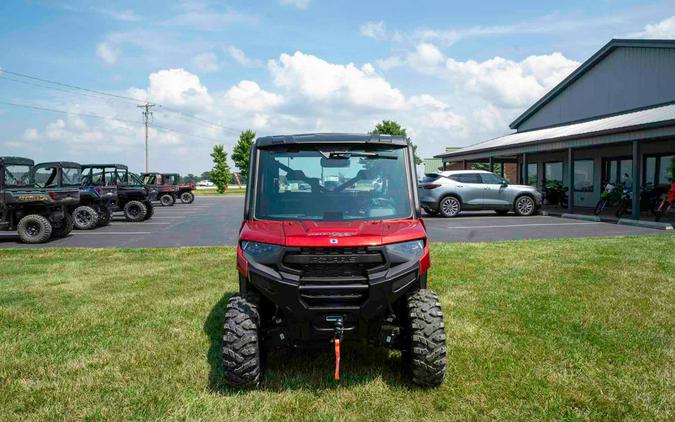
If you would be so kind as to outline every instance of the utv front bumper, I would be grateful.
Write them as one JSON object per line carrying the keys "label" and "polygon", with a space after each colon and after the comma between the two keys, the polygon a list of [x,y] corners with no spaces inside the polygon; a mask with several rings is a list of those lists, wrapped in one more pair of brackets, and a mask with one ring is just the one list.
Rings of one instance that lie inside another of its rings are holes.
{"label": "utv front bumper", "polygon": [[377,331],[393,305],[408,292],[426,287],[426,272],[420,273],[419,260],[397,263],[392,263],[383,247],[369,247],[346,251],[335,248],[286,248],[280,255],[280,260],[275,264],[260,264],[248,258],[248,274],[242,277],[242,290],[253,288],[264,296],[282,312],[290,335],[295,342],[325,341],[333,338],[335,331],[334,317],[342,317],[345,338],[372,337],[373,330]]}

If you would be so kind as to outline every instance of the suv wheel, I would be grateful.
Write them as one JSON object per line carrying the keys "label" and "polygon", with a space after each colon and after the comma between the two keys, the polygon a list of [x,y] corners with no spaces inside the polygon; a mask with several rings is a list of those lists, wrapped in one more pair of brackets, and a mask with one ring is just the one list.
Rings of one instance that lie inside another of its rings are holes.
{"label": "suv wheel", "polygon": [[168,194],[163,194],[159,199],[162,206],[173,206],[175,203],[175,199],[172,195]]}
{"label": "suv wheel", "polygon": [[461,209],[461,204],[458,198],[451,196],[449,196],[442,199],[439,204],[439,210],[440,214],[444,217],[456,217],[460,213]]}
{"label": "suv wheel", "polygon": [[74,220],[74,225],[76,229],[83,230],[90,230],[95,228],[98,222],[98,215],[94,209],[88,206],[79,206],[73,211],[72,216]]}
{"label": "suv wheel", "polygon": [[262,373],[262,354],[260,336],[260,316],[258,308],[259,298],[257,294],[249,293],[245,296],[235,295],[230,298],[227,306],[223,330],[222,359],[224,381],[230,386],[239,388],[258,387]]}
{"label": "suv wheel", "polygon": [[126,217],[128,221],[134,222],[138,222],[143,221],[146,215],[147,211],[146,207],[143,203],[139,201],[133,200],[125,204],[123,210]]}
{"label": "suv wheel", "polygon": [[406,304],[407,317],[406,350],[404,354],[406,361],[405,363],[414,383],[424,387],[436,387],[442,383],[445,375],[447,364],[447,353],[443,314],[440,303],[436,294],[430,290],[422,289],[408,296]]}
{"label": "suv wheel", "polygon": [[46,242],[51,237],[52,231],[52,226],[48,219],[42,216],[34,214],[31,214],[23,217],[19,222],[17,228],[18,234],[22,242],[31,244],[42,243]]}
{"label": "suv wheel", "polygon": [[60,223],[59,227],[53,227],[52,232],[52,237],[59,238],[67,237],[66,236],[71,233],[74,227],[74,219],[71,214],[65,213],[64,219]]}
{"label": "suv wheel", "polygon": [[531,197],[526,195],[522,195],[515,200],[514,210],[518,216],[529,216],[533,214],[536,210],[535,202]]}
{"label": "suv wheel", "polygon": [[189,204],[191,204],[194,200],[194,194],[191,192],[183,192],[180,197],[182,203]]}

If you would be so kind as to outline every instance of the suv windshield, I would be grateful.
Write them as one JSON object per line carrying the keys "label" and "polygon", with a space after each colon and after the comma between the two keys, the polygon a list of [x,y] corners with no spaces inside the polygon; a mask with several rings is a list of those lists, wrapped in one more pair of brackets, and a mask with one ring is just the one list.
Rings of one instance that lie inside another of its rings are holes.
{"label": "suv windshield", "polygon": [[6,165],[5,168],[4,185],[10,187],[26,187],[31,186],[31,174],[32,168],[28,165]]}
{"label": "suv windshield", "polygon": [[412,210],[405,148],[349,148],[341,147],[340,152],[330,152],[313,147],[290,149],[261,149],[255,199],[255,217],[259,219],[276,220],[308,220],[331,221],[411,218]]}

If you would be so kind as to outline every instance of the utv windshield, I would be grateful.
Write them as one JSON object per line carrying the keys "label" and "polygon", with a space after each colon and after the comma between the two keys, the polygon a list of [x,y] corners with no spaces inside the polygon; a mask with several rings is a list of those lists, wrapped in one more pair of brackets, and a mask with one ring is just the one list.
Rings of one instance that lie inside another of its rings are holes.
{"label": "utv windshield", "polygon": [[81,179],[81,173],[82,173],[80,168],[70,167],[64,167],[62,170],[62,180],[63,186],[70,187],[79,186]]}
{"label": "utv windshield", "polygon": [[339,151],[330,151],[316,145],[293,149],[260,149],[259,168],[255,191],[255,218],[267,220],[305,220],[332,221],[410,218],[412,214],[406,148],[341,147]]}
{"label": "utv windshield", "polygon": [[180,183],[179,179],[179,175],[164,175],[164,178],[165,184],[176,185]]}
{"label": "utv windshield", "polygon": [[8,187],[27,187],[31,186],[31,175],[32,167],[28,165],[6,165],[4,171],[5,172],[4,179],[4,185]]}

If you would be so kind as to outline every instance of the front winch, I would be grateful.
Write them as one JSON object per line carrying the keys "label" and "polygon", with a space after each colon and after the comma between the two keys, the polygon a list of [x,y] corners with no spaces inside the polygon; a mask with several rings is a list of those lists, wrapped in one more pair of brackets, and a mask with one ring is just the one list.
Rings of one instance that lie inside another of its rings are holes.
{"label": "front winch", "polygon": [[335,366],[334,379],[339,382],[340,378],[340,352],[341,342],[343,335],[344,328],[342,316],[326,316],[326,322],[335,322],[334,333],[334,338],[333,338],[335,353]]}

